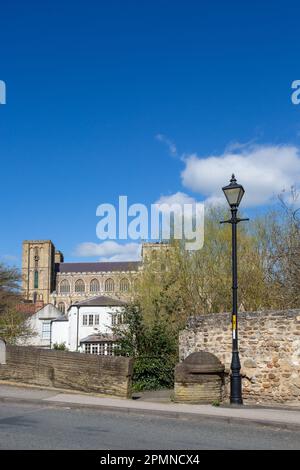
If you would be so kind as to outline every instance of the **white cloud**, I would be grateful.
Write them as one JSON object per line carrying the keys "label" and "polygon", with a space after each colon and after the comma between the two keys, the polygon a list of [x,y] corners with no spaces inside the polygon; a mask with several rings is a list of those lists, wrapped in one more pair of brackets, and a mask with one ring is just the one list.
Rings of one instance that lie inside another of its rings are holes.
{"label": "white cloud", "polygon": [[192,204],[193,206],[198,202],[194,198],[182,192],[178,192],[170,195],[163,195],[154,203],[159,205],[160,207],[159,209],[162,214],[168,214],[172,205],[172,212],[179,215],[180,217],[184,210],[184,204]]}
{"label": "white cloud", "polygon": [[102,261],[138,261],[140,258],[140,253],[141,245],[137,243],[120,244],[114,241],[106,241],[101,243],[85,242],[82,243],[77,246],[75,252],[75,256],[82,257],[98,257]]}
{"label": "white cloud", "polygon": [[184,234],[187,250],[197,250],[203,247],[204,233],[204,206],[192,197],[182,192],[178,192],[167,196],[161,196],[159,200],[155,202],[159,206],[159,210],[162,214],[162,238],[167,238],[170,236],[171,228],[172,226],[174,237],[181,240]]}
{"label": "white cloud", "polygon": [[173,194],[165,196],[163,195],[157,200],[155,204],[165,204],[170,205],[177,204],[181,206],[181,207],[185,204],[195,204],[197,201],[192,197],[182,192],[178,192]]}
{"label": "white cloud", "polygon": [[176,157],[178,154],[176,145],[166,136],[162,134],[157,134],[155,137],[157,140],[165,144],[167,147],[169,151],[170,155]]}
{"label": "white cloud", "polygon": [[195,154],[182,157],[186,167],[181,174],[183,185],[207,198],[207,202],[218,202],[224,200],[221,189],[228,182],[233,172],[237,179],[245,188],[244,206],[256,206],[270,203],[283,189],[289,190],[292,185],[300,185],[300,157],[299,148],[291,145],[250,145],[248,146],[237,146],[236,151],[228,148],[222,155],[213,155],[205,157],[201,157]]}

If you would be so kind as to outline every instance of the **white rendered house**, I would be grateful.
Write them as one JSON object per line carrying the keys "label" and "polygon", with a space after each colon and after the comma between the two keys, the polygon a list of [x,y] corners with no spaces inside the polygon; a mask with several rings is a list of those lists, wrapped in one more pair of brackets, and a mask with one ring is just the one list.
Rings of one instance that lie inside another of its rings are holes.
{"label": "white rendered house", "polygon": [[71,305],[65,317],[61,316],[51,321],[51,348],[55,344],[63,344],[71,351],[77,351],[94,354],[109,355],[113,355],[113,346],[116,339],[112,333],[111,326],[123,323],[123,316],[124,308],[126,304],[122,301],[104,296],[98,296],[93,298],[84,300]]}
{"label": "white rendered house", "polygon": [[55,306],[51,304],[47,304],[29,317],[27,322],[33,333],[31,337],[24,340],[20,340],[17,344],[24,344],[30,346],[45,348],[50,348],[51,332],[51,322],[62,315],[60,311]]}

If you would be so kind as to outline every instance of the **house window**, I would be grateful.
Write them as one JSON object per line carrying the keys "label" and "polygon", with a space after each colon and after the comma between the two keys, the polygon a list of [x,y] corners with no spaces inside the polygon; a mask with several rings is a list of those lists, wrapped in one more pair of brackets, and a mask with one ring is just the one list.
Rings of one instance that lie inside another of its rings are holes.
{"label": "house window", "polygon": [[129,283],[128,279],[124,278],[125,279],[121,279],[120,284],[120,291],[123,292],[127,292],[129,289]]}
{"label": "house window", "polygon": [[114,352],[114,344],[116,343],[110,342],[98,342],[100,343],[95,343],[89,344],[91,343],[85,343],[84,348],[84,352],[88,354],[105,355],[113,356]]}
{"label": "house window", "polygon": [[87,326],[99,325],[99,319],[100,321],[99,314],[83,314],[82,319],[82,325],[85,326],[89,325]]}
{"label": "house window", "polygon": [[100,291],[100,285],[98,280],[97,279],[93,279],[90,283],[90,292],[92,292],[96,293]]}
{"label": "house window", "polygon": [[51,325],[50,321],[44,321],[42,324],[42,339],[50,339]]}
{"label": "house window", "polygon": [[64,314],[65,312],[65,304],[62,302],[61,301],[58,305],[58,308],[61,312],[62,313]]}
{"label": "house window", "polygon": [[39,282],[39,278],[38,275],[39,275],[38,271],[34,271],[34,287],[36,290],[39,286],[38,287]]}
{"label": "house window", "polygon": [[83,280],[82,279],[78,279],[75,283],[75,292],[80,293],[84,293],[85,291],[85,285]]}
{"label": "house window", "polygon": [[110,278],[105,281],[105,291],[108,292],[113,292],[114,290],[114,280]]}
{"label": "house window", "polygon": [[114,352],[113,350],[114,348],[114,343],[110,342],[108,343],[107,344],[107,355],[112,356]]}
{"label": "house window", "polygon": [[112,315],[112,326],[115,326],[123,324],[123,314],[119,313],[115,313],[113,314]]}
{"label": "house window", "polygon": [[70,282],[69,284],[68,280],[64,279],[65,280],[62,280],[59,287],[60,293],[65,294],[70,293]]}

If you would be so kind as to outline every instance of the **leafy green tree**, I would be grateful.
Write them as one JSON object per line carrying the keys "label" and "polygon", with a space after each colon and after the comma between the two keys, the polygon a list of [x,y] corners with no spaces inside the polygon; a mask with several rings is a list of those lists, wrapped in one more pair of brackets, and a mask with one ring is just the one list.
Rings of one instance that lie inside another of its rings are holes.
{"label": "leafy green tree", "polygon": [[[145,322],[151,324],[155,318],[156,313],[159,312],[160,317],[167,318],[169,322],[178,328],[184,327],[187,318],[192,315],[229,311],[231,307],[231,228],[229,224],[220,225],[220,220],[228,219],[228,212],[218,208],[212,208],[207,211],[205,221],[205,240],[203,248],[197,251],[186,252],[183,242],[175,241],[171,242],[168,250],[162,249],[155,254],[155,258],[147,260],[140,278],[137,284],[136,297],[143,311]],[[258,239],[258,233],[247,223],[239,225],[238,236],[239,284],[239,301],[241,309],[252,310],[270,307],[272,297],[269,291],[265,267],[265,260],[261,255],[261,245]]]}
{"label": "leafy green tree", "polygon": [[130,304],[125,308],[124,321],[125,325],[119,325],[113,328],[114,334],[118,337],[116,354],[134,357],[133,386],[134,390],[138,390],[168,388],[172,387],[174,382],[174,368],[178,359],[177,354],[177,332],[171,330],[170,325],[163,319],[157,315],[152,324],[145,324],[143,313],[139,304]]}
{"label": "leafy green tree", "polygon": [[273,211],[268,213],[263,217],[258,218],[255,222],[255,228],[259,242],[260,256],[264,263],[266,283],[269,295],[269,303],[272,307],[281,309],[290,308],[300,308],[300,220],[297,214],[300,215],[299,202],[299,192],[292,188],[287,198],[280,197],[281,206],[279,210]]}

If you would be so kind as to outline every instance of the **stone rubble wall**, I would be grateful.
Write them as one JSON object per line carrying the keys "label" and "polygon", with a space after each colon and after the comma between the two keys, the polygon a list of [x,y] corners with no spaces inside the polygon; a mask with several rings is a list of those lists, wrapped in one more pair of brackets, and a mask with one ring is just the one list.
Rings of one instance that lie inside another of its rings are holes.
{"label": "stone rubble wall", "polygon": [[[295,310],[252,312],[243,312],[238,315],[239,343],[244,402],[300,404],[300,309]],[[224,393],[226,402],[229,397],[229,377],[231,358],[231,313],[222,313],[191,317],[185,330],[181,331],[179,341],[179,353],[181,361],[193,352],[204,350],[215,354],[225,366],[225,371],[227,375]]]}

